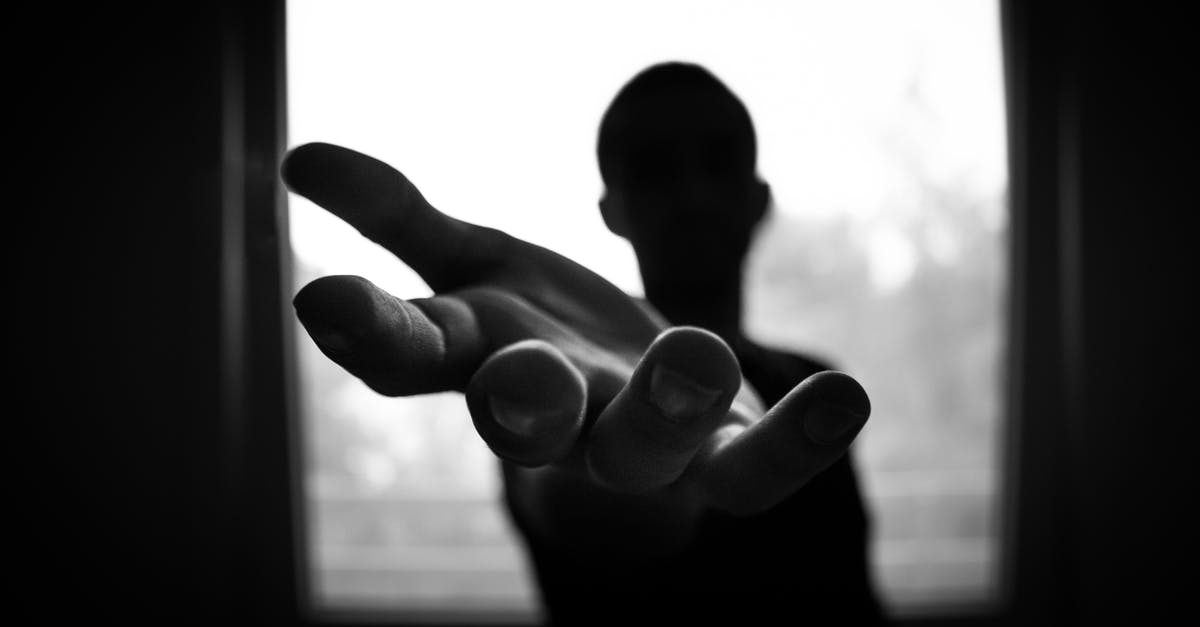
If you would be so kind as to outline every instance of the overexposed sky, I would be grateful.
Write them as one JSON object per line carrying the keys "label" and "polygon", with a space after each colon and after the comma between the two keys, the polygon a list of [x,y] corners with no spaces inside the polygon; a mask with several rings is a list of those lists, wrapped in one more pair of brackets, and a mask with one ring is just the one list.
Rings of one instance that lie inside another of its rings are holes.
{"label": "overexposed sky", "polygon": [[[1001,190],[1005,183],[1003,108],[997,7],[993,1],[613,0],[602,1],[374,0],[294,0],[288,3],[289,144],[326,140],[383,158],[409,176],[436,207],[463,219],[496,227],[572,257],[635,294],[641,289],[629,246],[606,232],[595,205],[601,191],[594,150],[597,125],[602,112],[621,85],[645,66],[665,60],[696,61],[708,67],[747,102],[760,136],[760,172],[771,183],[779,211],[821,217],[847,212],[866,225],[883,225],[914,207],[893,201],[909,175],[895,162],[915,150],[923,171],[932,178],[963,180],[982,191]],[[429,290],[406,269],[344,225],[303,200],[292,197],[292,242],[297,255],[326,273],[359,273],[403,297],[425,296]],[[865,240],[886,269],[903,265],[888,229],[875,226]]]}

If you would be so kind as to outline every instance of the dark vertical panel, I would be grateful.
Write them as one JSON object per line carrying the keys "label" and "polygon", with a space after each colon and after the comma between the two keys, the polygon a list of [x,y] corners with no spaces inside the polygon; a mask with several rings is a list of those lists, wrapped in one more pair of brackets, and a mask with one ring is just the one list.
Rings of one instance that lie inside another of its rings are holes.
{"label": "dark vertical panel", "polygon": [[1011,222],[1010,271],[1012,282],[1010,308],[1009,437],[1006,443],[1006,488],[1005,595],[1016,623],[1056,623],[1065,617],[1074,591],[1065,583],[1073,577],[1068,522],[1070,507],[1070,459],[1064,455],[1068,443],[1062,419],[1066,410],[1063,323],[1064,268],[1061,245],[1063,227],[1059,211],[1062,144],[1061,127],[1065,14],[1054,3],[1013,2],[1002,3],[1008,120]]}
{"label": "dark vertical panel", "polygon": [[25,480],[36,482],[33,524],[40,549],[30,556],[29,611],[50,620],[200,621],[226,602],[220,582],[224,552],[221,496],[213,483],[221,464],[218,346],[220,191],[219,45],[215,13],[198,6],[191,13],[60,7],[30,15],[23,23],[39,29],[28,92],[38,126],[30,153],[35,155],[22,246],[42,264],[29,279],[28,304],[46,308],[36,312],[24,370],[38,437]]}
{"label": "dark vertical panel", "polygon": [[230,409],[238,418],[232,433],[238,465],[233,488],[234,510],[241,513],[236,524],[238,567],[235,572],[238,607],[261,620],[277,623],[298,621],[306,577],[305,550],[299,530],[304,522],[299,500],[299,438],[292,420],[290,389],[294,360],[291,353],[290,263],[285,196],[277,173],[285,145],[285,52],[283,2],[270,1],[231,7],[225,18],[226,138],[226,191],[231,197],[228,226],[241,237],[225,240],[229,297],[239,305],[231,308],[230,325],[241,329],[240,338],[229,337],[226,345],[229,362],[240,365],[240,376],[229,380],[230,395],[236,405]]}
{"label": "dark vertical panel", "polygon": [[1077,318],[1079,399],[1071,430],[1077,456],[1076,491],[1080,505],[1077,522],[1079,588],[1086,601],[1080,609],[1081,623],[1169,623],[1177,613],[1192,609],[1183,573],[1195,568],[1197,478],[1194,408],[1188,395],[1194,378],[1196,263],[1195,192],[1197,126],[1194,96],[1196,47],[1182,10],[1165,7],[1081,7],[1076,16],[1079,54],[1075,57],[1078,177],[1076,183],[1080,269]]}
{"label": "dark vertical panel", "polygon": [[1195,563],[1195,515],[1194,412],[1187,393],[1194,371],[1194,231],[1188,225],[1196,205],[1190,176],[1196,171],[1195,105],[1185,104],[1189,82],[1186,21],[1162,7],[1102,6],[1091,3],[1004,3],[1009,84],[1014,218],[1014,268],[1018,299],[1014,304],[1014,439],[1015,499],[1011,574],[1014,623],[1156,624],[1190,611],[1183,573]]}
{"label": "dark vertical panel", "polygon": [[[279,390],[283,384],[278,299],[274,318],[255,318],[249,301],[232,298],[271,282],[278,293],[279,258],[261,252],[273,243],[253,237],[263,227],[231,224],[237,197],[247,212],[270,194],[275,151],[261,146],[283,141],[271,111],[242,112],[242,131],[230,133],[230,117],[280,77],[263,75],[266,56],[249,65],[230,53],[230,25],[249,37],[279,37],[268,20],[277,3],[247,4],[223,14],[217,3],[162,3],[144,6],[44,3],[11,16],[24,35],[10,94],[18,106],[15,193],[10,196],[10,311],[16,315],[9,359],[17,372],[12,417],[18,428],[14,504],[18,560],[10,564],[19,579],[14,624],[118,621],[122,624],[224,624],[246,616],[256,623],[288,618],[295,608],[285,443]],[[231,99],[229,70],[238,66],[250,89]],[[227,244],[241,232],[244,256]],[[241,147],[229,147],[240,133]]]}

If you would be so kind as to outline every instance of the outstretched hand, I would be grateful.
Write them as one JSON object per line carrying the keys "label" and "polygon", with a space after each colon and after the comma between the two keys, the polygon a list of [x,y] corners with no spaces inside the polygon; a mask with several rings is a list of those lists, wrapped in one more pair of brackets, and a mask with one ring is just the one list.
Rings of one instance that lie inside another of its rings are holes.
{"label": "outstretched hand", "polygon": [[765,408],[743,377],[733,351],[717,335],[696,327],[674,327],[645,305],[587,269],[555,253],[495,230],[456,220],[434,209],[401,173],[374,158],[331,144],[306,144],[289,152],[282,173],[288,187],[343,219],[414,269],[436,293],[430,298],[403,300],[356,276],[329,276],[311,282],[293,300],[299,319],[324,354],[382,394],[393,396],[462,391],[477,431],[492,450],[511,465],[506,475],[512,502],[542,533],[565,542],[593,539],[596,521],[611,521],[610,531],[630,530],[655,543],[663,535],[685,536],[686,522],[708,507],[741,516],[761,512],[782,501],[844,454],[871,411],[866,394],[853,378],[831,370],[808,377],[773,407]]}

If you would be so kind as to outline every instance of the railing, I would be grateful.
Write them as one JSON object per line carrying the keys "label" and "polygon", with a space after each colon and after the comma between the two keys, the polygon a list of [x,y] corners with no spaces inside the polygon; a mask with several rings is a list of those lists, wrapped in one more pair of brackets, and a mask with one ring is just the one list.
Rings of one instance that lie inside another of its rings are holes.
{"label": "railing", "polygon": [[[420,493],[380,496],[329,493],[315,494],[311,504],[314,590],[318,603],[334,607],[427,610],[445,609],[466,610],[537,611],[537,593],[521,549],[497,495],[482,492],[454,493],[425,490]],[[994,471],[978,469],[947,469],[877,473],[863,478],[864,491],[874,524],[871,554],[877,587],[887,607],[900,616],[939,605],[987,602],[996,593],[999,549],[996,517]]]}

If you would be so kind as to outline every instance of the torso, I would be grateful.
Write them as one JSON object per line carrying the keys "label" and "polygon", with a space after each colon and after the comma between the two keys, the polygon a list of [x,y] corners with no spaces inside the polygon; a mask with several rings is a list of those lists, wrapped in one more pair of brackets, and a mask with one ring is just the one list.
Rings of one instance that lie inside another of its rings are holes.
{"label": "torso", "polygon": [[[703,513],[687,547],[669,558],[643,562],[588,560],[542,544],[525,533],[545,604],[554,621],[561,624],[600,623],[637,616],[651,621],[656,617],[673,621],[726,619],[753,624],[782,615],[795,617],[797,621],[831,619],[843,624],[869,624],[880,621],[880,612],[870,584],[866,555],[867,520],[849,453],[791,497],[761,515],[739,518],[713,511]],[[803,379],[829,367],[820,361],[759,346],[747,340],[733,346],[746,378],[770,407]],[[514,512],[514,522],[528,533],[527,522]]]}

